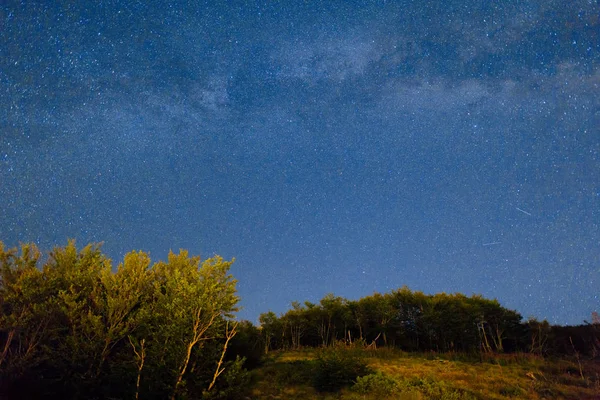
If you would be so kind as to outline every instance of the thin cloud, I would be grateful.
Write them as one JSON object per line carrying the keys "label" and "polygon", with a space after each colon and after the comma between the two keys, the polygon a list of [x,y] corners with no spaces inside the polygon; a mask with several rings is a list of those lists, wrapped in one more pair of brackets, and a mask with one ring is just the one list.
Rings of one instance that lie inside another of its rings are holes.
{"label": "thin cloud", "polygon": [[306,41],[299,40],[291,43],[285,43],[276,50],[272,56],[279,69],[279,77],[283,79],[301,79],[306,81],[331,80],[342,80],[363,74],[367,68],[370,62],[377,60],[380,56],[378,52],[374,41],[364,37],[350,36],[335,37],[322,40]]}

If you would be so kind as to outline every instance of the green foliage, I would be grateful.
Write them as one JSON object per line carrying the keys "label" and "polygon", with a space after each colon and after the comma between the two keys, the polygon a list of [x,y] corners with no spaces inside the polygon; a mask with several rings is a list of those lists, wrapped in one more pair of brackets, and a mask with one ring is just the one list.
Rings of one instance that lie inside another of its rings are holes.
{"label": "green foliage", "polygon": [[[151,264],[149,256],[142,252],[130,252],[115,270],[98,245],[90,245],[78,250],[73,240],[65,246],[55,248],[41,268],[37,265],[41,255],[34,245],[22,245],[19,253],[16,249],[6,250],[0,241],[0,376],[0,397],[40,398],[45,396],[68,398],[130,398],[138,396],[150,399],[196,397],[206,389],[213,378],[223,351],[226,322],[237,309],[236,282],[228,272],[232,263],[217,256],[203,261],[181,250],[179,254],[170,253],[166,262]],[[231,359],[220,366],[220,374],[213,389],[216,396],[248,381],[242,369],[243,359]],[[260,337],[255,327],[242,325],[246,341]]]}
{"label": "green foliage", "polygon": [[3,350],[0,354],[0,372],[5,376],[20,375],[28,366],[39,363],[40,345],[41,339],[48,321],[44,313],[44,308],[38,303],[46,298],[42,285],[42,275],[36,267],[40,254],[38,249],[33,245],[22,245],[20,255],[16,249],[6,250],[0,241],[0,337]]}
{"label": "green foliage", "polygon": [[463,390],[457,389],[442,381],[437,381],[430,379],[415,378],[408,380],[399,383],[399,390],[402,392],[418,392],[423,395],[426,399],[433,400],[476,400],[475,396]]}
{"label": "green foliage", "polygon": [[265,344],[260,330],[249,321],[241,321],[237,328],[238,332],[229,344],[229,354],[231,354],[245,358],[244,368],[256,368],[262,361],[265,350]]}
{"label": "green foliage", "polygon": [[261,329],[261,336],[262,336],[265,348],[265,353],[268,353],[272,349],[280,349],[284,347],[282,339],[283,327],[281,321],[274,312],[270,311],[269,312],[260,314],[259,318],[259,322]]}
{"label": "green foliage", "polygon": [[391,346],[409,350],[445,352],[498,352],[522,350],[525,346],[527,330],[521,322],[521,316],[514,311],[502,307],[497,300],[490,300],[477,295],[469,297],[459,293],[427,295],[404,287],[385,294],[375,293],[352,302],[329,293],[318,304],[293,302],[291,310],[278,317],[272,312],[261,315],[261,327],[266,351],[273,349],[298,349],[304,346],[332,346],[340,340],[347,344],[362,343],[370,347]]}
{"label": "green foliage", "polygon": [[293,361],[276,363],[270,367],[268,377],[280,385],[286,386],[287,385],[303,385],[312,380],[315,364],[315,362],[311,360],[295,360]]}
{"label": "green foliage", "polygon": [[249,372],[244,369],[244,365],[245,359],[238,357],[233,361],[228,362],[225,367],[225,371],[219,383],[211,392],[204,391],[203,395],[203,399],[210,400],[231,400],[246,399],[249,391],[251,378]]}
{"label": "green foliage", "polygon": [[[170,380],[174,383],[165,387],[150,387],[154,393],[161,393],[165,390],[174,393],[183,390],[180,386],[201,386],[211,379],[210,373],[189,375],[188,370],[194,362],[204,364],[207,370],[210,363],[203,357],[208,353],[198,351],[199,346],[207,346],[204,338],[217,338],[223,334],[225,323],[223,317],[230,316],[236,310],[235,305],[239,299],[234,292],[236,282],[228,272],[231,262],[225,262],[219,257],[208,259],[201,263],[199,257],[189,257],[187,252],[183,250],[178,254],[170,252],[167,262],[159,262],[152,267],[152,284],[150,288],[150,301],[144,309],[141,321],[140,333],[149,339],[147,357],[152,369],[151,373],[163,376],[163,380]],[[218,352],[210,355],[218,357]]]}
{"label": "green foliage", "polygon": [[364,360],[340,347],[326,349],[320,352],[316,361],[313,376],[313,385],[319,392],[333,392],[337,391],[343,387],[351,385],[359,377],[367,375],[371,372]]}
{"label": "green foliage", "polygon": [[390,396],[398,392],[400,388],[398,382],[393,378],[379,371],[378,372],[360,377],[356,378],[356,383],[352,386],[352,390],[360,394],[374,394],[380,397]]}
{"label": "green foliage", "polygon": [[375,293],[352,302],[329,293],[318,304],[293,302],[291,310],[279,316],[272,312],[260,315],[261,335],[265,344],[265,352],[281,349],[299,349],[303,347],[330,347],[341,341],[348,345],[371,348],[392,347],[408,351],[426,351],[457,354],[468,359],[475,357],[481,359],[487,356],[525,352],[542,356],[563,355],[576,355],[596,358],[600,357],[600,324],[587,324],[579,326],[551,326],[547,321],[539,322],[533,319],[523,323],[520,313],[503,307],[497,300],[487,299],[479,295],[467,296],[459,293],[451,294],[441,293],[429,295],[404,287],[385,294]]}

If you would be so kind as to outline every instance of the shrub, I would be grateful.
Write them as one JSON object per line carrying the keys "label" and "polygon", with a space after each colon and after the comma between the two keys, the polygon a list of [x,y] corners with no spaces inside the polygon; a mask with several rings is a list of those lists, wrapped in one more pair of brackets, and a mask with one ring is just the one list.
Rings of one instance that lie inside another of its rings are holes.
{"label": "shrub", "polygon": [[301,385],[310,382],[313,372],[314,361],[304,360],[295,360],[289,362],[281,363],[277,363],[274,369],[274,380],[281,385]]}
{"label": "shrub", "polygon": [[313,385],[317,391],[326,392],[333,392],[337,391],[343,387],[351,385],[359,377],[365,376],[371,372],[362,358],[353,355],[342,348],[335,348],[325,350],[319,354],[315,364],[315,368],[313,376]]}
{"label": "shrub", "polygon": [[400,383],[400,390],[403,392],[412,392],[416,390],[422,394],[426,398],[432,400],[468,400],[475,399],[475,396],[463,390],[454,388],[441,381],[435,381],[431,379],[424,379],[416,378]]}
{"label": "shrub", "polygon": [[355,384],[353,385],[352,390],[360,394],[375,394],[380,397],[387,396],[397,393],[399,390],[399,386],[397,381],[381,372],[377,372],[377,373],[366,375],[362,377],[358,377]]}

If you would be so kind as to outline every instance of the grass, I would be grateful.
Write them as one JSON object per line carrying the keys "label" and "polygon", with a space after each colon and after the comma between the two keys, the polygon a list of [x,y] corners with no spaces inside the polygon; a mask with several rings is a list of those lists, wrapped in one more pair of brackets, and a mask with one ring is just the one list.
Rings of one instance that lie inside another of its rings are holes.
{"label": "grass", "polygon": [[252,399],[344,399],[353,400],[396,399],[422,400],[429,399],[450,400],[493,399],[600,399],[600,365],[591,361],[583,362],[581,371],[576,360],[560,359],[551,360],[527,354],[468,355],[456,353],[408,353],[392,349],[369,350],[352,348],[342,350],[350,357],[360,357],[373,373],[363,378],[357,378],[358,383],[353,386],[347,386],[334,393],[320,393],[312,385],[322,350],[314,349],[272,352],[263,366],[253,372]]}

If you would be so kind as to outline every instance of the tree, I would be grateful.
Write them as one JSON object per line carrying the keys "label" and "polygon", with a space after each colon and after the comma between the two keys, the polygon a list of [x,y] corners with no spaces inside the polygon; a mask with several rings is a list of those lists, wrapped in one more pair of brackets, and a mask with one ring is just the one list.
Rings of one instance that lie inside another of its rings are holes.
{"label": "tree", "polygon": [[[173,398],[193,390],[199,395],[210,390],[235,390],[226,386],[237,382],[232,374],[225,371],[231,367],[240,372],[242,361],[228,362],[226,351],[237,331],[237,324],[232,319],[237,306],[236,282],[228,272],[232,263],[217,256],[200,263],[199,257],[189,257],[185,250],[177,254],[170,253],[167,262],[159,262],[150,267],[150,257],[144,252],[130,252],[114,271],[111,262],[100,250],[100,245],[92,244],[78,250],[73,240],[65,246],[54,248],[42,268],[38,267],[40,253],[34,245],[22,245],[20,254],[16,249],[6,250],[0,241],[0,375],[0,396],[32,398],[44,397],[71,398],[109,397],[114,398]],[[217,385],[218,380],[229,382]]]}
{"label": "tree", "polygon": [[280,348],[280,341],[277,339],[277,335],[281,333],[282,329],[281,326],[281,322],[275,313],[271,311],[260,314],[259,319],[260,326],[262,334],[264,339],[265,345],[265,354],[269,352],[272,349]]}
{"label": "tree", "polygon": [[392,300],[392,296],[386,294],[374,293],[373,295],[363,299],[361,299],[367,312],[376,324],[375,328],[378,333],[383,339],[385,347],[388,343],[388,332],[390,323],[394,317],[395,311]]}
{"label": "tree", "polygon": [[219,336],[225,324],[224,318],[231,317],[233,312],[237,310],[236,305],[239,300],[236,294],[236,282],[228,272],[233,261],[228,262],[217,256],[206,260],[200,265],[200,257],[189,257],[187,251],[181,250],[179,254],[169,253],[167,262],[159,262],[153,266],[153,306],[148,311],[148,319],[152,321],[148,341],[148,347],[153,349],[156,362],[160,365],[166,363],[170,370],[175,372],[170,398],[175,399],[180,389],[197,346],[202,347],[205,340]]}
{"label": "tree", "polygon": [[36,267],[41,254],[35,245],[22,244],[20,255],[16,249],[6,250],[0,241],[0,338],[4,341],[0,343],[0,374],[6,376],[19,374],[39,361],[39,346],[47,332],[48,320],[44,314],[43,310],[35,300],[43,298],[44,294],[41,272]]}
{"label": "tree", "polygon": [[343,325],[343,336],[345,336],[347,320],[344,316],[347,304],[347,301],[341,297],[337,297],[330,293],[320,300],[320,309],[318,327],[318,332],[324,347],[335,343],[338,338],[338,329]]}
{"label": "tree", "polygon": [[507,334],[516,332],[516,328],[521,322],[522,316],[516,312],[502,307],[497,300],[490,300],[479,298],[479,309],[481,313],[478,325],[483,339],[484,347],[488,352],[492,350],[491,344],[493,344],[496,352],[504,352],[504,341],[507,337]]}
{"label": "tree", "polygon": [[[114,274],[108,264],[101,272],[101,281],[104,295],[102,299],[104,311],[104,317],[103,346],[97,371],[98,375],[110,352],[118,342],[129,336],[139,323],[136,315],[143,303],[150,298],[150,276],[149,271],[150,259],[147,253],[134,251],[125,255],[123,263],[119,264],[117,270]],[[143,351],[144,342],[142,338],[141,351]]]}
{"label": "tree", "polygon": [[58,369],[63,368],[66,374],[65,378],[71,385],[70,390],[85,396],[98,380],[98,371],[101,366],[105,335],[104,321],[105,307],[105,295],[101,281],[102,270],[111,270],[111,261],[100,252],[100,245],[90,244],[78,251],[74,240],[69,240],[67,246],[54,248],[42,271],[46,285],[47,295],[44,305],[52,318],[57,351],[52,362]]}
{"label": "tree", "polygon": [[262,357],[265,353],[265,341],[262,335],[261,329],[256,326],[249,321],[243,320],[238,325],[236,331],[238,332],[229,344],[230,354],[227,358],[228,361],[234,361],[238,356],[245,359],[244,362],[244,366],[250,369],[256,367],[261,363]]}
{"label": "tree", "polygon": [[397,332],[397,343],[412,349],[418,349],[420,345],[420,337],[422,329],[422,317],[427,304],[430,302],[430,299],[421,292],[413,292],[406,286],[392,292],[392,304],[395,311],[394,318],[392,322]]}
{"label": "tree", "polygon": [[362,341],[364,340],[364,335],[363,333],[365,329],[364,327],[366,323],[366,318],[365,311],[359,301],[349,301],[347,305],[348,311],[354,323],[354,325],[358,330],[359,336],[359,340]]}
{"label": "tree", "polygon": [[292,304],[292,310],[288,311],[282,318],[285,327],[289,329],[291,341],[291,347],[297,349],[301,348],[301,340],[307,330],[308,325],[306,310],[299,302],[295,301]]}
{"label": "tree", "polygon": [[531,316],[526,323],[526,324],[529,329],[529,336],[530,340],[529,345],[529,352],[540,355],[546,354],[548,344],[548,340],[551,332],[551,327],[547,320],[539,321]]}

